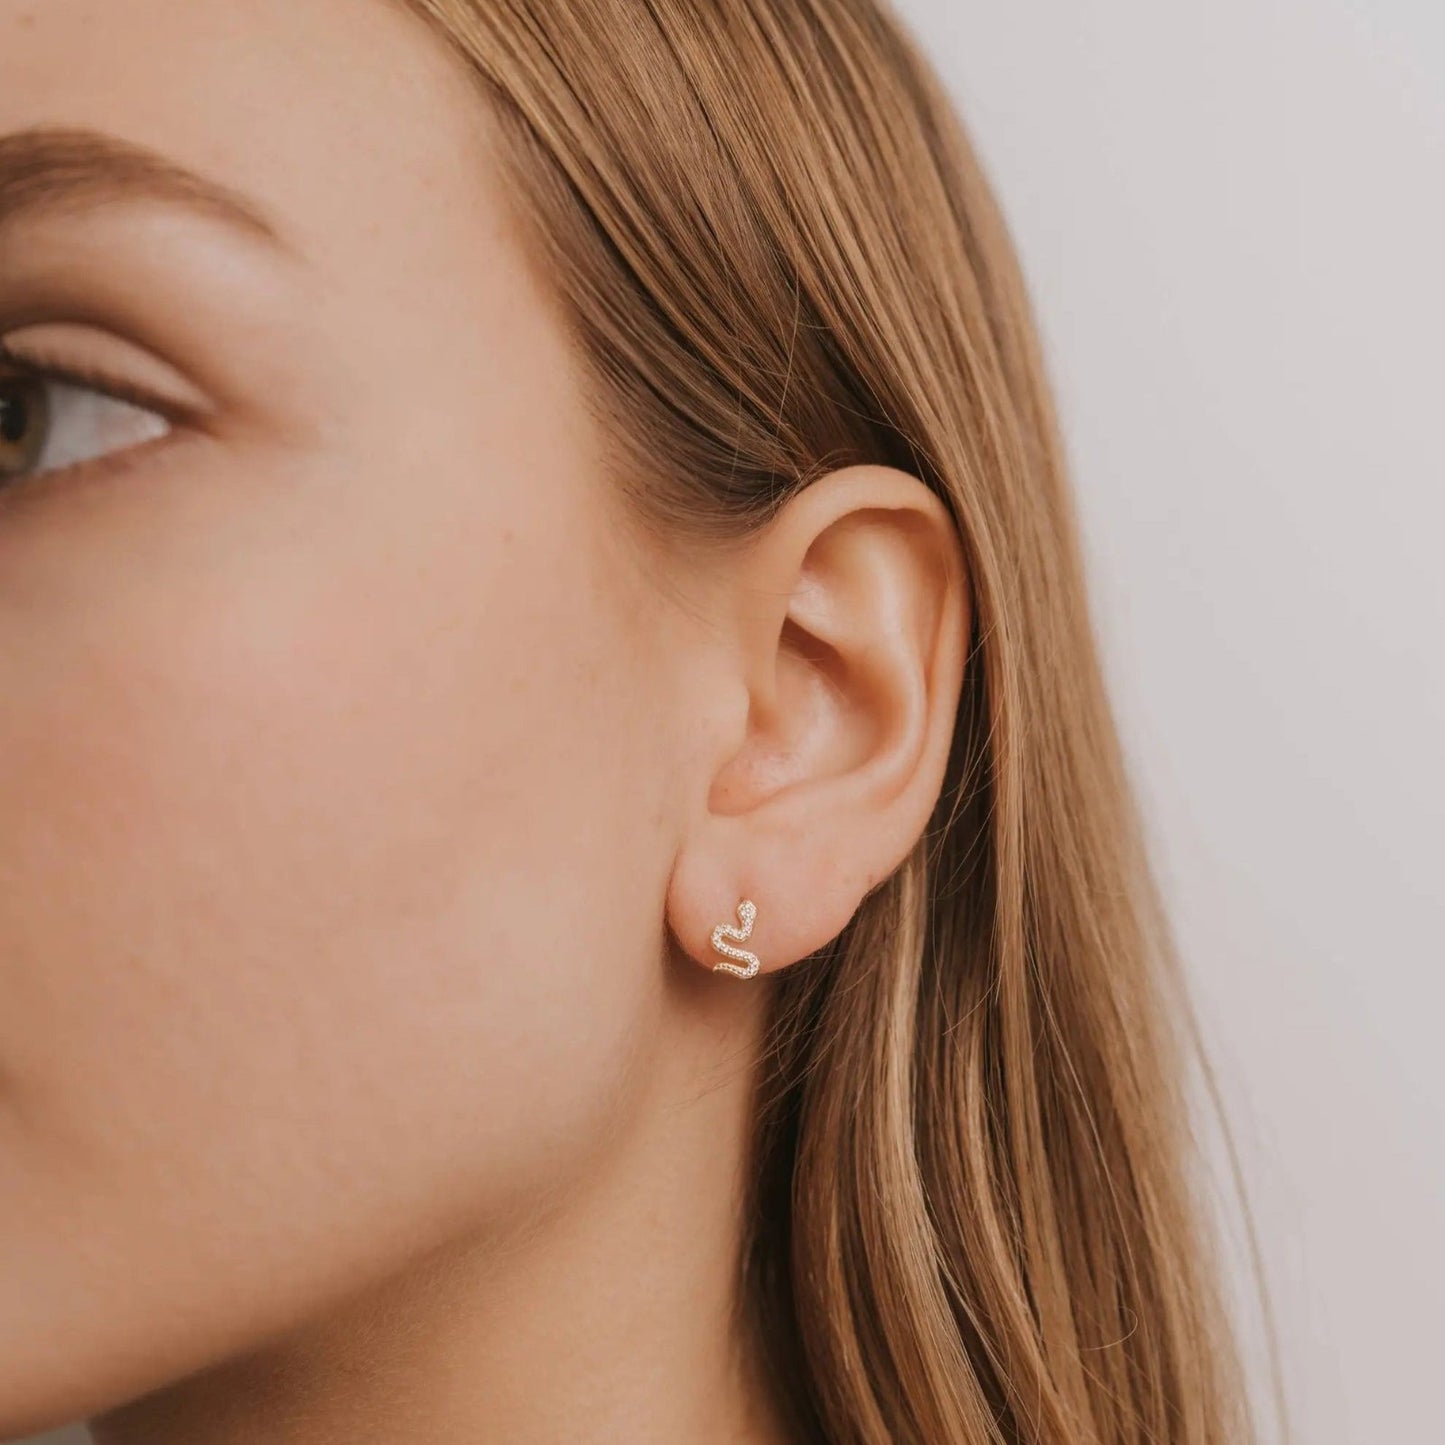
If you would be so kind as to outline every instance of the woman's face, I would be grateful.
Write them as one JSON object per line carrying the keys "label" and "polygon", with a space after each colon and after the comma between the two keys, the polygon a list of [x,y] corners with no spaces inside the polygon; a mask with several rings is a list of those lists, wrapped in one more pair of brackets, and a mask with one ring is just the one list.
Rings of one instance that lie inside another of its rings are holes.
{"label": "woman's face", "polygon": [[0,545],[0,1432],[117,1398],[239,1347],[455,1230],[520,1221],[588,1165],[654,1037],[664,945],[657,907],[673,860],[663,788],[687,679],[667,659],[696,656],[682,613],[660,606],[600,473],[569,346],[503,210],[482,110],[458,65],[402,7],[370,0],[254,0],[243,7],[165,0],[0,0],[0,336],[22,362],[97,379],[40,385],[6,370]]}

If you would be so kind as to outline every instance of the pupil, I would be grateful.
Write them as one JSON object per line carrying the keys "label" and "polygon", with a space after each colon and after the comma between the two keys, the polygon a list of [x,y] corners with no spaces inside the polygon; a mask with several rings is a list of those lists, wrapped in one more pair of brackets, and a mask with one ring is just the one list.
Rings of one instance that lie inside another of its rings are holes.
{"label": "pupil", "polygon": [[0,396],[0,438],[9,443],[16,443],[24,437],[28,429],[29,419],[28,409],[23,399],[12,396]]}

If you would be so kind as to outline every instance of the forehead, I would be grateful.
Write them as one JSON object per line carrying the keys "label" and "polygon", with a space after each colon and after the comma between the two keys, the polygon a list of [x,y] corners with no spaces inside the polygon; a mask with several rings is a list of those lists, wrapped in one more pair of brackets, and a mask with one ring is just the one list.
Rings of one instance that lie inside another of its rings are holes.
{"label": "forehead", "polygon": [[[490,183],[485,112],[460,63],[399,0],[123,0],[0,0],[0,136],[35,126],[91,128],[147,148],[254,199],[279,220],[300,251],[323,267],[361,261],[368,245],[382,253],[442,251],[461,243],[474,258],[478,227],[500,233],[504,221]],[[444,265],[444,257],[416,255],[416,266]]]}

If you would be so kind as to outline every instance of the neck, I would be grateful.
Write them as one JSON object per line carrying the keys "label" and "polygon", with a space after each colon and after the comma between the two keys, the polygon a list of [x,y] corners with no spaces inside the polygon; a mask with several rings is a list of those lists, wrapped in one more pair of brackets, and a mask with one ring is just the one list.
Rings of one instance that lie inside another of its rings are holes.
{"label": "neck", "polygon": [[[658,1074],[647,1101],[586,1186],[536,1212],[524,1235],[499,1242],[493,1230],[455,1239],[344,1306],[241,1358],[231,1359],[94,1419],[90,1426],[96,1445],[230,1445],[264,1439],[278,1445],[317,1445],[342,1439],[501,1440],[527,1445],[588,1439],[625,1440],[631,1445],[784,1445],[785,1436],[735,1312],[753,1051],[737,1036],[704,1048],[692,1033]],[[688,1057],[713,1060],[702,1074]]]}

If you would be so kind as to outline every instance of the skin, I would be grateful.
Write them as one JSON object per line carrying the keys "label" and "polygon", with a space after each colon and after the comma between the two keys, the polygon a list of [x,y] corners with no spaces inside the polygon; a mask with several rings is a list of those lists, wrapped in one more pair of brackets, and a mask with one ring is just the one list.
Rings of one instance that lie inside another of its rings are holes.
{"label": "skin", "polygon": [[[163,436],[72,469],[0,487],[0,1437],[89,1416],[101,1445],[249,1440],[770,1441],[785,1438],[728,1314],[754,1053],[773,975],[829,940],[918,839],[938,796],[961,686],[967,598],[962,552],[946,510],[917,479],[884,467],[847,467],[819,479],[727,564],[690,568],[641,544],[606,481],[559,314],[511,224],[490,155],[488,118],[458,66],[408,12],[385,1],[0,0],[0,137],[39,124],[88,128],[151,149],[253,200],[287,244],[167,200],[97,195],[15,217],[0,230],[0,340],[192,409]],[[755,980],[713,972],[709,934],[745,896],[757,903]]]}

